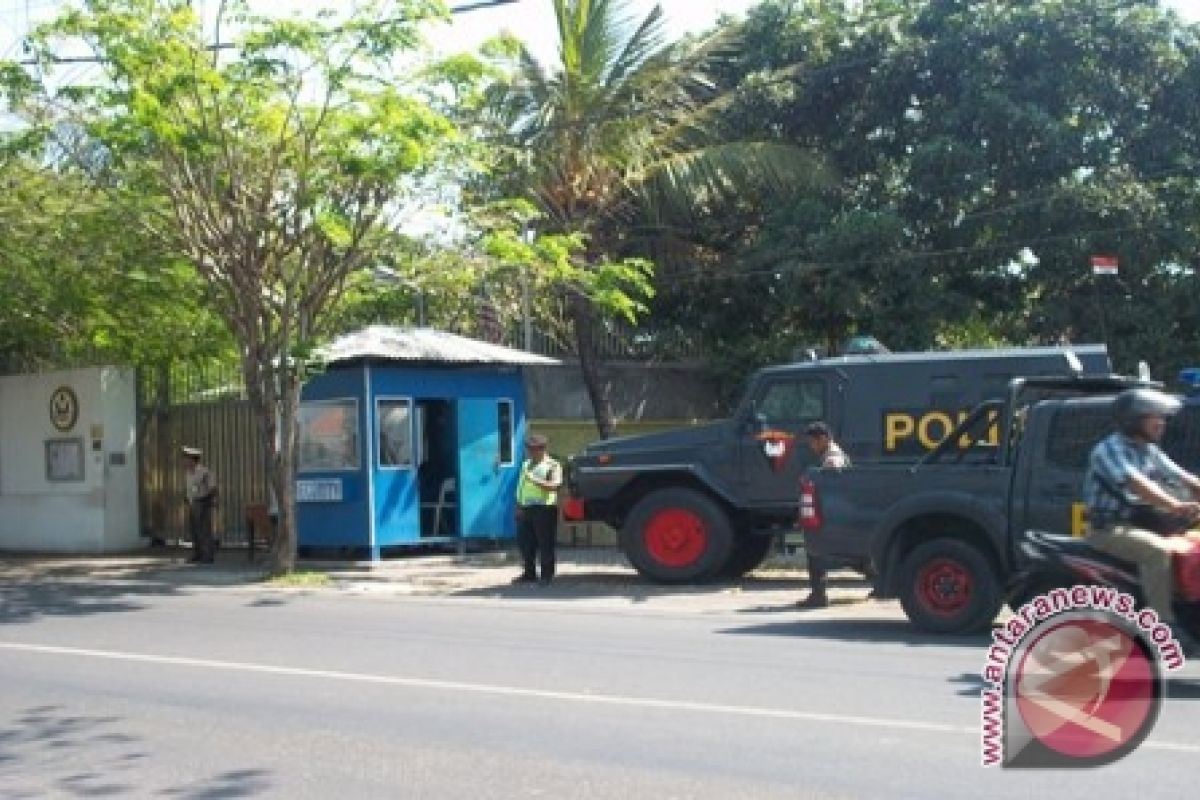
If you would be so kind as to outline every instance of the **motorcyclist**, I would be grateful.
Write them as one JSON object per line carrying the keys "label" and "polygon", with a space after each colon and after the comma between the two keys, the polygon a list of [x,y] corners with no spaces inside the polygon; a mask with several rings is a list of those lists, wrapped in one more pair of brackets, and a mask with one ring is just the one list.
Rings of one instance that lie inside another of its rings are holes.
{"label": "motorcyclist", "polygon": [[[1200,518],[1200,479],[1175,464],[1159,447],[1168,417],[1179,411],[1182,403],[1175,397],[1151,388],[1131,388],[1120,393],[1112,404],[1117,429],[1092,449],[1082,491],[1088,517],[1088,543],[1100,550],[1138,565],[1141,585],[1148,603],[1165,623],[1174,624],[1172,555],[1192,546],[1188,537],[1172,537],[1147,527],[1150,507],[1188,522]],[[1186,487],[1188,500],[1180,499],[1172,492],[1175,486]]]}

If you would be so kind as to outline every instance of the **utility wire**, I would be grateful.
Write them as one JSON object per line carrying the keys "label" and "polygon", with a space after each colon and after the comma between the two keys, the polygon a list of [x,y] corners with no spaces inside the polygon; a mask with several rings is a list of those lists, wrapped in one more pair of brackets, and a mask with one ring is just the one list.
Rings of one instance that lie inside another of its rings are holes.
{"label": "utility wire", "polygon": [[[474,2],[451,7],[448,13],[455,15],[517,3],[521,0],[479,0]],[[52,56],[45,60],[52,64],[85,64],[106,63],[107,60],[96,56]],[[222,42],[218,41],[204,46],[207,51],[219,51],[237,49],[240,45],[233,42]],[[16,62],[23,66],[35,66],[43,62],[36,59],[24,59]],[[377,24],[381,25],[403,21],[402,17],[381,21]]]}
{"label": "utility wire", "polygon": [[1100,234],[1146,230],[1147,226],[1140,224],[1124,225],[998,242],[986,245],[967,246],[937,250],[901,252],[888,256],[840,261],[814,261],[790,258],[774,266],[727,273],[719,273],[703,268],[665,274],[672,283],[684,281],[710,281],[714,283],[780,277],[786,274],[798,274],[839,269],[858,269],[874,266],[973,255],[1082,238]]}

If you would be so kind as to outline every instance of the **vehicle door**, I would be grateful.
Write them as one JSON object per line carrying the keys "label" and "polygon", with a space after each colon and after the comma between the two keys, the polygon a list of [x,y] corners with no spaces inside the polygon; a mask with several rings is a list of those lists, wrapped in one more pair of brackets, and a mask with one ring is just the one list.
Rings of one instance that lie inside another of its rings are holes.
{"label": "vehicle door", "polygon": [[838,420],[830,419],[830,382],[828,373],[806,371],[794,374],[767,375],[752,388],[752,395],[742,409],[739,431],[739,464],[744,497],[750,506],[779,507],[794,505],[797,499],[799,477],[802,471],[814,463],[814,457],[808,447],[804,431],[813,421],[824,420],[836,431]]}
{"label": "vehicle door", "polygon": [[1090,453],[1095,444],[1112,430],[1109,397],[1095,402],[1076,400],[1072,402],[1045,401],[1042,408],[1035,408],[1034,426],[1026,430],[1019,445],[1018,466],[1013,486],[1010,527],[1014,533],[1028,529],[1039,529],[1061,534],[1084,535],[1086,523],[1082,498],[1082,484]]}

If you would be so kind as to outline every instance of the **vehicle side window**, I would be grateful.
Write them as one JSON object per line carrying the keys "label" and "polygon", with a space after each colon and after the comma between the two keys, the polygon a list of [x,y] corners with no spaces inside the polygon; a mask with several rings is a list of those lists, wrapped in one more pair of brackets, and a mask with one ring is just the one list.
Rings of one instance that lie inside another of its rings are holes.
{"label": "vehicle side window", "polygon": [[1092,407],[1066,407],[1056,410],[1051,421],[1046,442],[1046,460],[1056,466],[1081,471],[1085,469],[1091,450],[1098,441],[1113,430],[1111,413],[1107,405]]}
{"label": "vehicle side window", "polygon": [[822,419],[825,417],[825,382],[816,380],[794,381],[783,380],[772,382],[766,386],[755,402],[755,412],[765,416],[769,422],[798,422]]}

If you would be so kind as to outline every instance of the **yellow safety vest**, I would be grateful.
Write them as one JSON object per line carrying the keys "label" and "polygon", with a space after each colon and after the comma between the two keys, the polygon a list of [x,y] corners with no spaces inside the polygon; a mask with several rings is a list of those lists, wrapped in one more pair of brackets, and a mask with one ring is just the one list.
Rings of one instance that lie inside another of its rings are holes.
{"label": "yellow safety vest", "polygon": [[523,462],[516,495],[517,505],[522,506],[557,505],[557,492],[553,490],[547,490],[526,479],[526,474],[532,471],[535,478],[548,481],[554,469],[559,469],[559,464],[548,456],[533,467],[528,459]]}

